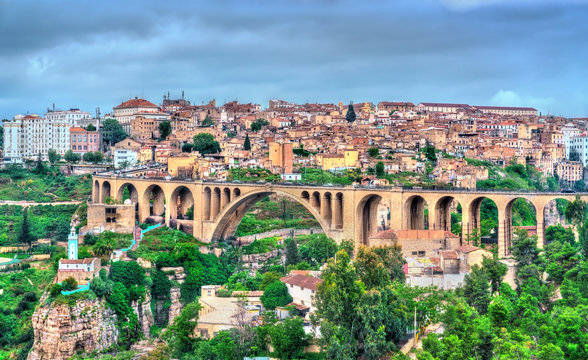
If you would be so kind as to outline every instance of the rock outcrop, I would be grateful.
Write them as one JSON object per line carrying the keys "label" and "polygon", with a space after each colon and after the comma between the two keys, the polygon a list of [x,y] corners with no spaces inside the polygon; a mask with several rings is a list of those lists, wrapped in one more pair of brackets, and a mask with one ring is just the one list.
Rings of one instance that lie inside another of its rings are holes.
{"label": "rock outcrop", "polygon": [[144,336],[148,339],[150,338],[150,328],[154,323],[154,319],[150,304],[151,302],[150,293],[148,290],[146,293],[145,301],[139,304],[138,301],[133,301],[131,305],[137,317]]}
{"label": "rock outcrop", "polygon": [[172,324],[174,319],[179,315],[182,309],[182,305],[180,302],[181,292],[179,287],[172,287],[170,290],[170,300],[171,304],[168,310],[168,318],[169,324]]}
{"label": "rock outcrop", "polygon": [[[180,287],[175,286],[170,289],[170,302],[171,304],[168,310],[168,323],[171,324],[175,318],[179,315],[182,309],[182,305],[180,301],[181,295],[181,291]],[[183,267],[162,267],[161,271],[165,272],[170,280],[179,283],[177,284],[182,284],[186,277]]]}
{"label": "rock outcrop", "polygon": [[[78,300],[74,306],[53,303],[46,305],[39,305],[32,316],[32,322],[34,333],[34,343],[27,360],[66,360],[80,351],[87,352],[101,351],[115,344],[118,340],[119,333],[116,325],[117,319],[113,310],[106,308],[104,300],[94,299],[96,300]],[[40,304],[44,304],[48,296],[44,295],[40,300]]]}

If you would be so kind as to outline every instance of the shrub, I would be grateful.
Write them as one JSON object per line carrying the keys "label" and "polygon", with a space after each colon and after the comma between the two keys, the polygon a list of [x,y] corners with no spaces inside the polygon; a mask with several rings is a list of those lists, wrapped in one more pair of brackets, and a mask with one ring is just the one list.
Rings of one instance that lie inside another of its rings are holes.
{"label": "shrub", "polygon": [[77,289],[78,283],[73,277],[69,277],[63,281],[62,284],[62,289],[66,291],[69,291]]}

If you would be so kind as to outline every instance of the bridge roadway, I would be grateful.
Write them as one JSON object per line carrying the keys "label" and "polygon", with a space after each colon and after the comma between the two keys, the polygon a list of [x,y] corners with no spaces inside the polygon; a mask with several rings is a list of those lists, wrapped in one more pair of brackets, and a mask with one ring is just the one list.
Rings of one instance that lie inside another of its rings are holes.
{"label": "bridge roadway", "polygon": [[[148,216],[163,216],[168,227],[172,221],[177,224],[188,224],[192,226],[194,236],[202,240],[213,241],[233,235],[239,223],[247,211],[258,201],[270,194],[277,194],[299,202],[317,219],[326,234],[336,240],[353,239],[357,245],[369,245],[370,236],[376,233],[379,221],[377,217],[378,206],[383,199],[390,208],[390,229],[418,230],[426,228],[425,208],[428,208],[428,229],[451,231],[451,207],[455,200],[462,206],[462,238],[480,226],[480,208],[483,200],[487,198],[494,201],[498,209],[498,238],[499,254],[506,256],[512,240],[512,205],[517,198],[527,199],[534,206],[537,216],[537,233],[540,247],[544,244],[544,214],[546,205],[551,201],[558,198],[572,201],[578,196],[587,202],[588,193],[571,193],[508,191],[406,189],[397,187],[339,186],[273,183],[249,183],[155,178],[131,177],[98,174],[93,177],[92,203],[105,203],[108,197],[123,201],[123,192],[127,189],[131,199],[136,205],[139,220],[143,223]],[[193,206],[193,220],[186,220],[186,212]]]}

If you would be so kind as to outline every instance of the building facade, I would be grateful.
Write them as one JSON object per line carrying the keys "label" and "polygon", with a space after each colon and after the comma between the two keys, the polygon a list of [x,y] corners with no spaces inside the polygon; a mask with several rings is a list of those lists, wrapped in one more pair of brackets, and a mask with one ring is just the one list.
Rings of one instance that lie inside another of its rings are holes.
{"label": "building facade", "polygon": [[3,121],[5,142],[4,143],[4,163],[21,163],[25,160],[36,160],[40,153],[42,160],[48,160],[47,152],[51,149],[56,150],[62,157],[70,148],[70,128],[75,120],[65,115],[57,115],[52,112],[48,116],[43,117],[34,114],[30,115],[17,115],[11,120],[7,120]]}
{"label": "building facade", "polygon": [[79,127],[70,127],[70,143],[71,149],[74,153],[83,154],[87,152],[96,152],[100,151],[102,141],[101,140],[101,135],[99,131],[87,131],[86,129]]}

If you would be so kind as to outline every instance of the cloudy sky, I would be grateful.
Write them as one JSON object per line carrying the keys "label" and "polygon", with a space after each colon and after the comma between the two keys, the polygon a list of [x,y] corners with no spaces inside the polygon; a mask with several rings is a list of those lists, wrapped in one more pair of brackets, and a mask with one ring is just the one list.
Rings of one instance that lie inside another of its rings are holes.
{"label": "cloudy sky", "polygon": [[18,113],[43,113],[53,103],[60,109],[75,107],[92,112],[99,106],[104,114],[129,97],[140,96],[159,104],[165,91],[177,98],[184,89],[187,99],[197,104],[216,98],[218,103],[233,100],[260,103],[265,107],[271,97],[300,102],[372,101],[455,102],[481,105],[534,106],[541,112],[588,118],[588,0],[304,0],[114,1],[0,0],[0,118],[10,118]]}

